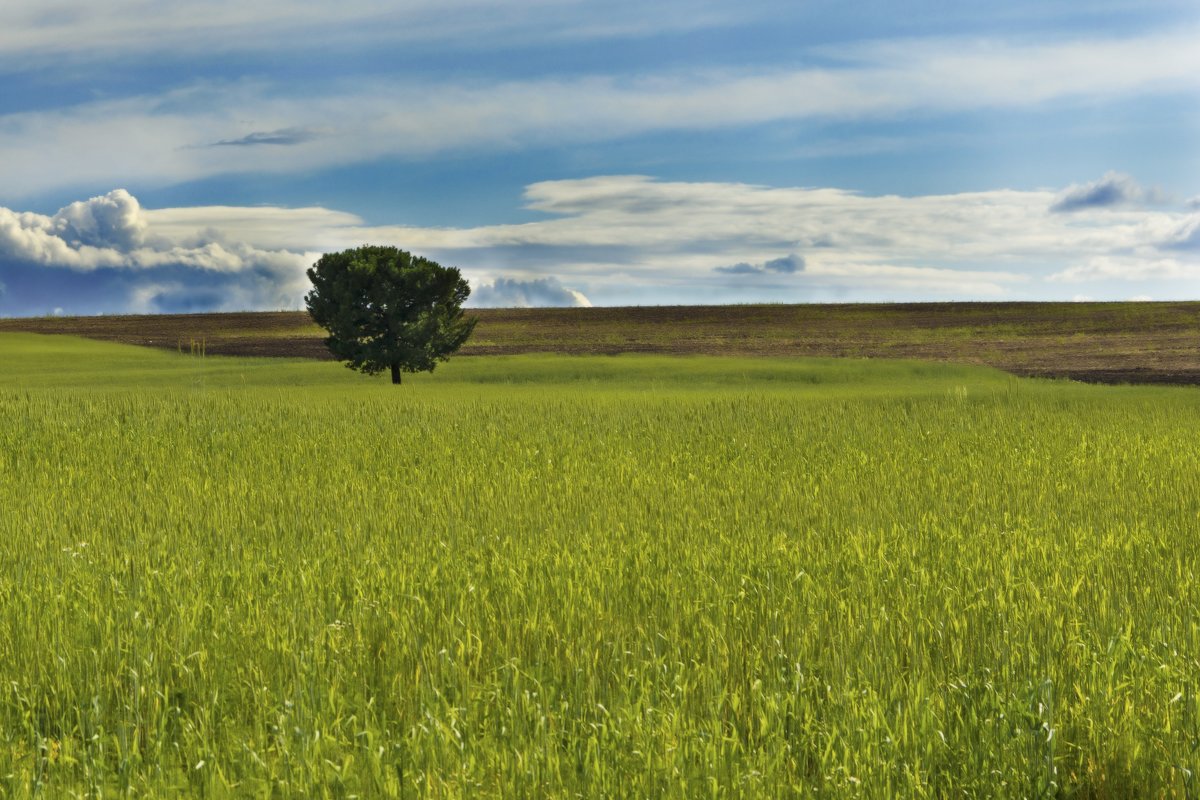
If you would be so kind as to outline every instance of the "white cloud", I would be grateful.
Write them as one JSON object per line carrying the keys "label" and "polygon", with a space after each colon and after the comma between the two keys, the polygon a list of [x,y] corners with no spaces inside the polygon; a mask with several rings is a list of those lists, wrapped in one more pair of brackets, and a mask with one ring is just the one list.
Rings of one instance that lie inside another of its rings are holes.
{"label": "white cloud", "polygon": [[[314,84],[300,97],[288,86],[264,82],[198,83],[157,95],[87,102],[66,108],[0,115],[0,151],[10,155],[0,166],[0,184],[10,198],[79,183],[145,181],[159,185],[230,172],[285,172],[330,167],[390,156],[423,157],[439,152],[470,150],[502,151],[549,144],[558,145],[672,130],[707,130],[803,119],[884,118],[904,113],[1028,107],[1049,102],[1103,99],[1156,92],[1195,92],[1200,85],[1200,49],[1193,46],[1200,31],[1189,30],[1124,38],[1038,44],[952,39],[875,43],[831,54],[829,66],[763,70],[697,70],[630,76],[607,74],[527,80],[436,82],[403,79]],[[212,146],[220,142],[260,143],[252,146]]]}
{"label": "white cloud", "polygon": [[1165,248],[1175,250],[1183,250],[1200,251],[1200,212],[1185,219],[1168,232],[1162,244]]}
{"label": "white cloud", "polygon": [[1141,258],[1134,256],[1114,254],[1093,257],[1085,263],[1073,266],[1048,276],[1048,280],[1058,282],[1116,281],[1139,282],[1163,280],[1192,283],[1200,278],[1200,262],[1185,262],[1172,258]]}
{"label": "white cloud", "polygon": [[362,226],[362,219],[353,214],[317,207],[291,208],[267,207],[201,206],[147,210],[143,210],[143,216],[155,234],[184,245],[219,240],[252,243],[255,248],[279,251],[323,252],[340,247],[345,239],[341,231]]}
{"label": "white cloud", "polygon": [[[1166,247],[1172,241],[1186,241],[1192,217],[1169,209],[1131,208],[1065,215],[1048,212],[1056,192],[1010,190],[910,197],[868,196],[829,188],[776,188],[743,184],[666,182],[642,176],[604,176],[533,184],[526,191],[527,205],[553,218],[532,223],[451,229],[400,227],[352,228],[343,231],[348,242],[381,240],[437,254],[469,271],[493,272],[543,249],[555,255],[554,273],[562,279],[586,282],[591,300],[634,302],[638,287],[657,286],[660,293],[704,290],[731,299],[809,299],[822,293],[868,299],[1043,296],[1059,282],[1115,278],[1105,259],[1118,259],[1119,273],[1163,280],[1186,280],[1198,257]],[[784,253],[804,256],[793,272],[765,269]]]}
{"label": "white cloud", "polygon": [[[296,307],[309,285],[304,272],[318,254],[294,249],[266,249],[227,238],[215,230],[179,237],[179,227],[153,225],[154,212],[145,212],[131,194],[120,188],[105,195],[71,203],[51,216],[0,208],[0,264],[32,266],[79,273],[101,270],[124,276],[112,280],[133,285],[123,307],[109,310],[154,311]],[[300,210],[295,221],[301,226],[314,217],[310,210]],[[67,273],[59,278],[65,296],[70,294],[72,278]],[[260,217],[285,217],[289,211],[275,208],[274,213],[260,212]],[[252,210],[241,209],[242,225]],[[129,278],[128,273],[145,274],[145,278]],[[267,226],[264,234],[269,238],[272,230]],[[164,281],[165,273],[177,277]],[[329,215],[333,219],[356,219]],[[229,225],[236,234],[238,225]]]}
{"label": "white cloud", "polygon": [[[516,245],[617,247],[629,244],[643,249],[690,250],[707,270],[744,260],[760,264],[779,257],[781,247],[798,246],[806,255],[808,269],[847,252],[909,258],[964,262],[1006,254],[1015,258],[1030,254],[1068,256],[1082,247],[1090,249],[1129,246],[1166,233],[1179,217],[1166,212],[1129,211],[1094,219],[1067,219],[1044,212],[1055,194],[1047,191],[1018,192],[1010,190],[910,197],[865,195],[828,188],[781,188],[731,183],[665,182],[642,176],[605,176],[531,184],[526,191],[527,206],[557,218],[531,223],[460,228],[376,227],[350,230],[358,237],[368,232],[428,248],[453,249],[490,248]],[[728,242],[746,246],[728,257]]]}
{"label": "white cloud", "polygon": [[417,46],[437,43],[442,49],[476,47],[488,41],[520,42],[647,35],[669,30],[694,30],[754,16],[754,3],[742,4],[736,13],[717,0],[660,0],[652,5],[629,0],[611,0],[598,7],[566,0],[341,0],[337,4],[288,0],[208,0],[202,5],[134,0],[107,0],[103,4],[81,0],[8,0],[0,6],[0,59],[13,59],[25,64],[37,59],[88,61],[96,58],[191,54],[221,54],[354,46],[375,43]]}
{"label": "white cloud", "polygon": [[178,283],[163,284],[159,283],[145,283],[131,290],[128,300],[128,307],[124,309],[127,313],[142,314],[162,313],[159,301],[163,296],[181,291],[184,287]]}
{"label": "white cloud", "polygon": [[139,247],[144,243],[146,227],[138,201],[125,190],[117,189],[104,196],[84,201],[76,201],[58,211],[51,220],[53,234],[74,246],[85,245],[101,248],[106,247],[129,250]]}
{"label": "white cloud", "polygon": [[84,244],[77,241],[73,243],[64,238],[56,228],[66,227],[66,223],[57,216],[51,217],[29,213],[16,213],[0,207],[0,254],[16,260],[81,269],[91,269],[108,266],[120,266],[126,259],[122,254],[113,249]]}
{"label": "white cloud", "polygon": [[1191,45],[1197,32],[1193,29],[1118,38],[1082,38],[1064,41],[1017,43],[994,39],[957,40],[953,39],[905,40],[865,44],[850,49],[840,48],[842,54],[881,70],[877,85],[890,85],[904,97],[922,98],[924,106],[951,107],[1020,106],[1085,95],[1112,95],[1150,88],[1194,90],[1198,82],[1194,69],[1200,62],[1200,56]]}
{"label": "white cloud", "polygon": [[491,283],[480,283],[473,291],[468,304],[474,307],[494,307],[515,308],[538,307],[592,307],[591,303],[582,292],[564,286],[555,277],[547,277],[525,280],[503,277],[498,277]]}
{"label": "white cloud", "polygon": [[1006,190],[912,197],[863,195],[831,188],[784,188],[732,183],[693,183],[620,175],[537,183],[526,188],[526,204],[549,218],[535,222],[456,228],[366,225],[356,216],[326,209],[210,207],[146,210],[121,190],[72,205],[51,216],[0,209],[0,260],[80,271],[103,269],[135,275],[143,291],[130,299],[137,307],[167,309],[295,307],[308,286],[303,271],[322,253],[370,243],[395,245],[461,268],[474,287],[473,304],[498,306],[760,301],[1030,298],[1088,296],[1128,296],[1130,284],[1157,297],[1193,296],[1200,273],[1200,252],[1192,245],[1200,219],[1195,212],[1137,206],[1067,214],[1049,212],[1059,192]]}
{"label": "white cloud", "polygon": [[240,242],[201,241],[181,242],[150,228],[147,215],[141,210],[139,202],[125,190],[117,189],[105,195],[71,203],[51,216],[0,208],[0,258],[84,271],[105,268],[137,269],[176,265],[216,272],[236,272],[252,268],[266,268],[280,273],[299,268],[299,254],[285,250],[262,250]]}

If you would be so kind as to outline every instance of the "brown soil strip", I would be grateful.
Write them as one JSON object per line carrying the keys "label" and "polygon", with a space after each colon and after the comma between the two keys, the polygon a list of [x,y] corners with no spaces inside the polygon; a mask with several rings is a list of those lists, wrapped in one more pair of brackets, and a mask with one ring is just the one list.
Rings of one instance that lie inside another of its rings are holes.
{"label": "brown soil strip", "polygon": [[[488,309],[469,312],[480,321],[463,354],[500,355],[525,353],[604,354],[634,353],[911,358],[991,365],[1020,375],[1055,377],[1102,383],[1200,384],[1200,303],[972,303],[684,306],[571,309]],[[302,312],[0,319],[0,330],[66,334],[189,352],[196,348],[219,355],[329,358],[320,329]]]}

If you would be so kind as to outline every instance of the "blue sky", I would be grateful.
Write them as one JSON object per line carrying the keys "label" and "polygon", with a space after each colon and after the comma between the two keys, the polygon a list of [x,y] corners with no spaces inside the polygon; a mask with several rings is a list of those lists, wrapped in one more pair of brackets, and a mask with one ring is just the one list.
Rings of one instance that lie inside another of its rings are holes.
{"label": "blue sky", "polygon": [[1198,298],[1200,287],[1200,10],[1194,1],[901,3],[512,0],[173,2],[167,0],[6,0],[0,17],[0,315],[21,315],[301,308],[307,268],[322,252],[367,243],[394,244],[463,268],[477,305],[595,305],[745,302]]}

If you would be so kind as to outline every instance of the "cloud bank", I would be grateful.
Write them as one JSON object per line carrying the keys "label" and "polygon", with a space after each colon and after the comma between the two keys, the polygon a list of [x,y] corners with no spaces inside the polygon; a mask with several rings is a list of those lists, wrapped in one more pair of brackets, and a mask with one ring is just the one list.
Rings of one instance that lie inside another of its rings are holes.
{"label": "cloud bank", "polygon": [[774,187],[735,183],[663,181],[632,174],[532,183],[525,191],[525,206],[546,216],[535,222],[455,228],[367,225],[355,215],[323,208],[223,207],[145,209],[123,189],[67,205],[51,216],[0,208],[0,279],[9,289],[0,299],[0,313],[47,313],[49,309],[109,311],[299,308],[308,286],[303,272],[320,254],[369,242],[398,246],[461,268],[473,287],[472,305],[514,307],[677,303],[1025,299],[1068,299],[1076,295],[1121,299],[1140,293],[1160,298],[1194,297],[1200,287],[1200,213],[1181,202],[1175,207],[1128,202],[1145,194],[1130,177],[1110,175],[1058,191],[992,191],[923,196],[865,195],[834,188]]}
{"label": "cloud bank", "polygon": [[[40,297],[54,284],[62,287],[63,305],[81,301],[99,285],[127,287],[123,298],[105,294],[111,306],[96,310],[125,311],[229,310],[245,308],[294,307],[308,286],[304,271],[314,254],[251,246],[244,241],[231,241],[211,227],[178,238],[155,228],[135,197],[119,188],[101,196],[71,203],[51,216],[0,208],[0,273],[21,276],[21,288]],[[96,273],[86,280],[71,277],[73,273]],[[8,303],[22,302],[9,294]]]}

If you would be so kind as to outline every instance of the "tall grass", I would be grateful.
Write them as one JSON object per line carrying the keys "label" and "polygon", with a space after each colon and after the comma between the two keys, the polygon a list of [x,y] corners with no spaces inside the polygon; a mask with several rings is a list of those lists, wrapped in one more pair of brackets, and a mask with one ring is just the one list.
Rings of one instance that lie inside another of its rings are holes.
{"label": "tall grass", "polygon": [[0,337],[8,379],[0,396],[0,795],[319,796],[338,797],[1195,796],[1198,764],[1200,393],[1014,381],[994,371],[900,363],[615,358],[459,359],[398,391],[331,365],[203,359],[68,340]]}

